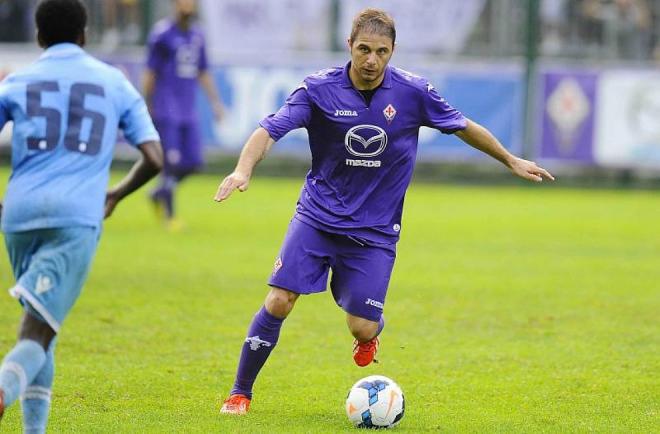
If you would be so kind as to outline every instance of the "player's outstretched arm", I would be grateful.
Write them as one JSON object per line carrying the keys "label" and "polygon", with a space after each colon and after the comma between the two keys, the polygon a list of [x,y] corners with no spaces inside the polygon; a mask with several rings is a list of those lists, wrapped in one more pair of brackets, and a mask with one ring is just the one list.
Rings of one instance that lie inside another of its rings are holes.
{"label": "player's outstretched arm", "polygon": [[152,113],[152,100],[155,89],[156,83],[156,75],[154,71],[148,68],[145,71],[143,78],[143,91],[144,99],[148,107],[149,113]]}
{"label": "player's outstretched arm", "polygon": [[200,83],[202,88],[210,101],[214,116],[217,122],[224,118],[224,107],[222,100],[212,77],[210,73],[206,69],[199,74],[198,79]]}
{"label": "player's outstretched arm", "polygon": [[255,167],[265,156],[275,141],[270,136],[268,132],[263,128],[259,126],[252,134],[246,143],[243,148],[236,167],[233,172],[224,179],[219,186],[214,197],[215,201],[220,202],[228,198],[233,191],[237,189],[242,192],[247,190],[252,173]]}
{"label": "player's outstretched arm", "polygon": [[467,127],[463,130],[457,132],[456,135],[466,143],[498,160],[511,170],[512,173],[520,177],[531,181],[540,182],[545,178],[549,180],[554,180],[554,177],[546,170],[539,166],[535,163],[515,156],[508,152],[504,147],[493,135],[489,130],[475,122],[467,119]]}
{"label": "player's outstretched arm", "polygon": [[135,163],[127,175],[115,186],[108,191],[106,195],[105,210],[105,219],[111,216],[117,204],[124,198],[145,184],[152,178],[159,173],[163,165],[163,153],[160,143],[156,141],[148,141],[137,146],[142,155],[140,159]]}

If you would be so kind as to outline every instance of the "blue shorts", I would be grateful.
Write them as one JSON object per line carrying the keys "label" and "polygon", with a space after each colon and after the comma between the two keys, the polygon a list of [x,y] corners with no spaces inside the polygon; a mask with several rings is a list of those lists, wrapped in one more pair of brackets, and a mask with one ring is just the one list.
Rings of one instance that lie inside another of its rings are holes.
{"label": "blue shorts", "polygon": [[64,228],[43,229],[20,232],[4,233],[5,242],[16,281],[16,285],[8,291],[18,300],[30,311],[49,324],[52,329],[57,332],[79,295],[89,270],[100,236],[100,229],[92,227],[68,227]]}
{"label": "blue shorts", "polygon": [[379,321],[382,315],[386,295],[396,255],[396,245],[372,246],[346,235],[334,234],[319,230],[293,217],[278,257],[268,285],[300,294],[308,294],[326,291],[329,272],[332,269],[331,290],[336,303],[350,314],[373,321]]}
{"label": "blue shorts", "polygon": [[197,123],[179,123],[162,120],[154,120],[155,126],[160,136],[165,158],[164,174],[177,174],[181,172],[189,172],[199,169],[203,164],[203,149],[201,143],[199,128]]}

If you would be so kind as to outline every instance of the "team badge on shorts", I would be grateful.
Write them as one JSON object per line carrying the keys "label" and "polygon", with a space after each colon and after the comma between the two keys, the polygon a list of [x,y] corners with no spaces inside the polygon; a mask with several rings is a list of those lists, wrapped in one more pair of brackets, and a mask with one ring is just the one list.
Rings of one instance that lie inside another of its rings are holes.
{"label": "team badge on shorts", "polygon": [[275,275],[281,268],[283,264],[281,257],[278,257],[275,262],[274,265],[272,273],[272,275]]}
{"label": "team badge on shorts", "polygon": [[388,105],[383,111],[383,113],[389,125],[389,123],[391,123],[395,116],[397,112],[395,108],[394,108],[392,104],[388,104]]}

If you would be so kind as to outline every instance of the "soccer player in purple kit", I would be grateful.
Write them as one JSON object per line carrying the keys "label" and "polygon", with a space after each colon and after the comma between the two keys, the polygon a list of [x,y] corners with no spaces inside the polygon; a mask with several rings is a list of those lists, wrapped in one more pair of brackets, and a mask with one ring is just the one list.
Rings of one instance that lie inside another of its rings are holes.
{"label": "soccer player in purple kit", "polygon": [[441,97],[427,80],[400,69],[388,66],[395,47],[395,27],[392,18],[384,11],[370,8],[362,11],[354,19],[348,44],[352,60],[345,66],[323,70],[310,76],[292,93],[279,111],[265,118],[245,144],[234,172],[222,181],[215,196],[217,202],[227,199],[234,190],[247,191],[253,169],[275,142],[292,130],[303,127],[308,129],[312,160],[298,203],[269,282],[271,288],[262,307],[254,317],[243,345],[234,386],[220,412],[231,414],[245,414],[249,410],[255,378],[277,343],[283,321],[292,310],[299,295],[321,292],[326,289],[329,269],[332,269],[331,290],[336,303],[347,313],[347,324],[354,338],[354,362],[364,367],[374,360],[379,343],[378,337],[384,326],[382,313],[399,237],[404,197],[412,176],[420,126],[428,126],[447,134],[455,134],[468,144],[500,161],[514,174],[530,181],[554,180],[552,175],[534,163],[511,155],[488,130],[467,118]]}
{"label": "soccer player in purple kit", "polygon": [[184,178],[200,169],[203,164],[203,156],[196,108],[196,99],[199,82],[209,99],[216,119],[220,121],[224,110],[219,94],[208,69],[204,35],[199,27],[194,24],[193,20],[196,13],[196,0],[174,0],[175,18],[162,20],[155,25],[149,38],[147,68],[144,79],[144,94],[156,127],[160,135],[165,154],[165,165],[159,186],[150,193],[151,200],[164,215],[168,228],[176,230],[182,225],[175,217],[174,194],[177,186]]}

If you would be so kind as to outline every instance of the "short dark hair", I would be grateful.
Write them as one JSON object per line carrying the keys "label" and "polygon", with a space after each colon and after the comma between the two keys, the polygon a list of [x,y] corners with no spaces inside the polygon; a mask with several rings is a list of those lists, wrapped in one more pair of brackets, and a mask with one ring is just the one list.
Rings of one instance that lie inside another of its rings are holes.
{"label": "short dark hair", "polygon": [[364,32],[373,33],[390,37],[394,45],[396,37],[395,23],[393,19],[388,13],[383,10],[374,8],[367,8],[358,13],[353,20],[350,38],[352,43],[360,32]]}
{"label": "short dark hair", "polygon": [[42,0],[38,5],[35,14],[35,20],[41,43],[47,47],[59,43],[69,42],[72,43],[78,43],[81,36],[84,34],[87,22],[87,11],[83,3],[79,0]]}

